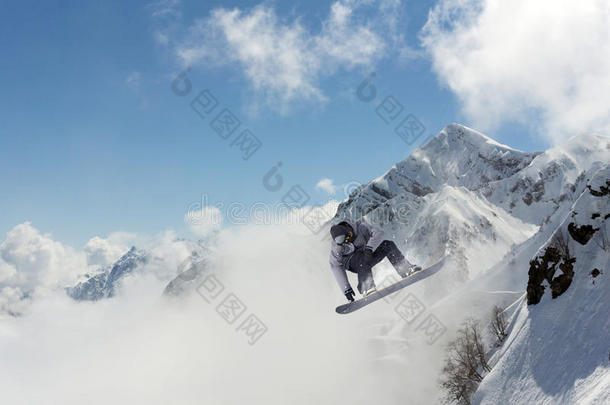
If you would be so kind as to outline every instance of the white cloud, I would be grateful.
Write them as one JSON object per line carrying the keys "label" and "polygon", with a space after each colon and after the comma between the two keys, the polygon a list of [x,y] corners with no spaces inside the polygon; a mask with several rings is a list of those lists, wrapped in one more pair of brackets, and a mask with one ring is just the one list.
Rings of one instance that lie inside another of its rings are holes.
{"label": "white cloud", "polygon": [[432,56],[434,69],[440,78],[461,100],[465,114],[475,121],[474,125],[483,129],[490,129],[505,121],[518,120],[529,124],[542,122],[538,129],[546,133],[554,141],[560,141],[571,135],[587,131],[610,132],[610,26],[610,9],[605,1],[557,0],[516,0],[503,2],[488,0],[443,0],[430,12],[428,21],[422,32],[422,42]]}
{"label": "white cloud", "polygon": [[139,90],[140,84],[140,73],[136,71],[130,73],[127,77],[125,81],[128,87],[131,89],[136,91]]}
{"label": "white cloud", "polygon": [[6,263],[0,256],[0,283],[11,279],[15,276],[17,272],[14,266],[8,263]]}
{"label": "white cloud", "polygon": [[175,18],[181,18],[181,12],[179,8],[181,4],[181,0],[159,0],[147,5],[150,10],[153,18],[161,18],[169,16]]}
{"label": "white cloud", "polygon": [[208,18],[197,21],[189,30],[189,35],[177,48],[177,54],[186,66],[217,64],[236,66],[240,69],[254,89],[263,96],[268,104],[280,110],[285,110],[290,102],[298,100],[325,101],[326,97],[319,87],[319,80],[340,70],[372,65],[386,55],[390,44],[401,39],[395,28],[400,11],[400,1],[393,0],[373,1],[340,0],[332,4],[327,18],[323,20],[321,30],[315,33],[308,30],[299,18],[287,20],[278,16],[274,8],[264,5],[259,5],[249,10],[217,8],[213,10]]}
{"label": "white cloud", "polygon": [[336,194],[335,193],[337,188],[332,179],[326,178],[321,178],[323,179],[319,180],[315,187],[320,190],[324,191],[330,195]]}
{"label": "white cloud", "polygon": [[22,314],[25,309],[27,305],[27,301],[24,297],[24,295],[20,288],[16,287],[4,287],[0,286],[0,321],[4,317],[9,315]]}
{"label": "white cloud", "polygon": [[171,35],[178,27],[178,23],[182,20],[181,4],[181,0],[158,0],[148,5],[147,7],[151,17],[152,23],[152,31],[153,39],[160,45],[165,46],[169,45]]}
{"label": "white cloud", "polygon": [[156,42],[160,44],[165,46],[168,45],[169,41],[169,37],[166,33],[158,31],[157,31],[153,33],[153,36]]}
{"label": "white cloud", "polygon": [[5,281],[6,284],[17,285],[27,288],[33,288],[41,286],[55,285],[72,281],[76,276],[86,268],[86,259],[84,254],[74,251],[73,249],[51,239],[50,235],[41,233],[28,222],[16,226],[6,234],[6,239],[0,245],[0,257],[15,270],[11,278]]}
{"label": "white cloud", "polygon": [[83,250],[86,255],[88,265],[105,266],[113,263],[126,253],[130,247],[134,245],[136,237],[136,235],[134,234],[122,232],[117,232],[110,235],[108,238],[94,237],[89,240]]}
{"label": "white cloud", "polygon": [[204,238],[219,230],[222,223],[222,213],[220,209],[214,206],[205,205],[207,206],[190,207],[185,215],[184,219],[189,228],[192,233],[200,238]]}

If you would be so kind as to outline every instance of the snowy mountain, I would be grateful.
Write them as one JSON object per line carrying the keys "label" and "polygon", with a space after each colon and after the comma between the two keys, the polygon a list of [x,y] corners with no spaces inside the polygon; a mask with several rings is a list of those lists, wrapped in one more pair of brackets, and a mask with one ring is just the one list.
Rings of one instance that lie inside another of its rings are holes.
{"label": "snowy mountain", "polygon": [[530,262],[529,277],[526,296],[516,302],[513,309],[512,324],[508,338],[499,351],[491,358],[492,370],[483,381],[473,399],[476,404],[517,403],[553,404],[560,403],[604,403],[610,396],[610,373],[608,363],[608,337],[610,333],[610,318],[608,308],[610,300],[610,283],[607,276],[610,262],[610,241],[608,237],[610,210],[610,166],[606,165],[594,174],[562,223]]}
{"label": "snowy mountain", "polygon": [[147,254],[133,247],[129,251],[122,256],[118,261],[111,266],[102,270],[100,273],[93,275],[85,275],[85,280],[80,282],[73,287],[67,289],[67,294],[76,300],[89,300],[93,301],[113,296],[122,279],[123,279],[133,272],[137,267],[147,261]]}
{"label": "snowy mountain", "polygon": [[[138,249],[134,246],[112,265],[101,269],[97,274],[85,274],[75,286],[66,289],[67,294],[75,300],[85,300],[94,301],[115,296],[123,280],[127,277],[143,273],[154,273],[156,277],[162,280],[170,280],[163,291],[163,295],[178,296],[187,291],[193,291],[207,268],[208,261],[213,255],[213,242],[207,239],[195,242],[183,239],[175,239],[176,248],[191,253],[183,260],[174,264],[159,256],[172,256],[162,251]],[[150,265],[145,270],[142,266],[146,264]]]}
{"label": "snowy mountain", "polygon": [[365,215],[397,197],[410,200],[436,192],[445,187],[463,187],[469,190],[476,190],[492,181],[504,179],[525,168],[540,152],[528,153],[519,151],[498,143],[478,132],[458,124],[451,124],[445,128],[425,146],[417,149],[405,160],[397,164],[380,177],[354,191],[348,200],[340,205],[339,212],[346,211],[353,215]]}
{"label": "snowy mountain", "polygon": [[191,292],[199,285],[203,276],[210,267],[209,261],[214,255],[213,251],[207,247],[214,242],[208,241],[201,241],[196,245],[191,247],[191,252],[190,256],[180,263],[177,269],[177,274],[166,286],[163,292],[164,296],[179,296],[190,291]]}
{"label": "snowy mountain", "polygon": [[[610,315],[608,308],[609,298],[604,274],[610,266],[610,256],[604,246],[608,198],[606,181],[610,182],[606,166],[610,161],[610,138],[596,135],[581,135],[544,152],[522,152],[496,142],[478,132],[457,124],[451,124],[425,145],[380,177],[357,189],[339,207],[334,222],[344,218],[363,218],[380,226],[398,243],[412,261],[426,265],[445,255],[450,257],[444,269],[425,285],[411,290],[417,295],[425,295],[430,312],[451,315],[440,318],[449,331],[455,331],[466,318],[486,319],[493,305],[519,307],[511,330],[530,334],[519,339],[511,334],[506,355],[494,354],[494,368],[475,396],[478,403],[575,403],[584,398],[582,388],[605,383],[605,394],[608,390],[608,363],[601,363],[602,342],[607,340]],[[396,354],[402,351],[405,338],[412,346],[407,356],[410,362],[424,362],[441,372],[443,357],[441,352],[419,359],[412,330],[402,322],[394,322],[381,327],[375,343],[385,342],[381,349],[375,348],[380,358],[393,362]],[[560,233],[567,239],[573,263],[566,259],[558,260],[550,246]],[[543,373],[532,358],[552,368],[553,381],[531,373]],[[581,356],[579,371],[567,377],[559,373],[567,373],[579,352]],[[526,289],[535,300],[542,298],[540,307],[527,306]],[[453,336],[451,332],[441,337],[441,344],[446,344]],[[532,331],[530,317],[535,317],[540,324]],[[434,392],[434,381],[421,390]],[[593,235],[593,239],[583,247],[577,240],[583,241]],[[552,295],[559,302],[573,300],[572,304],[555,304]],[[539,353],[553,358],[543,363]],[[591,404],[602,396],[590,394]],[[528,347],[533,338],[537,342],[534,349]],[[510,373],[519,369],[517,381]],[[594,327],[598,328],[588,336],[586,331]],[[548,386],[553,392],[543,393]]]}
{"label": "snowy mountain", "polygon": [[[573,138],[568,143],[545,152],[521,152],[496,142],[478,132],[458,124],[451,124],[445,128],[432,140],[380,177],[354,191],[339,207],[336,218],[365,218],[381,226],[402,245],[415,261],[425,264],[436,261],[447,251],[471,263],[462,266],[463,276],[474,276],[496,264],[513,247],[532,237],[541,227],[554,221],[555,227],[585,186],[585,176],[593,171],[596,161],[602,162],[610,160],[609,140],[604,137],[591,135]],[[482,247],[494,254],[482,256],[478,253]]]}

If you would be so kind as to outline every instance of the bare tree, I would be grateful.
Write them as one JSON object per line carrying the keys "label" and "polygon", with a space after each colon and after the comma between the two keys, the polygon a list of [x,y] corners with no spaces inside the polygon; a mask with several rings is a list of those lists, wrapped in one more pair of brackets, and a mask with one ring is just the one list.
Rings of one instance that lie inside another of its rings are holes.
{"label": "bare tree", "polygon": [[445,391],[445,403],[451,403],[455,402],[464,405],[470,405],[470,397],[476,389],[478,382],[473,381],[467,377],[462,366],[462,365],[448,358],[442,371],[443,377],[441,384],[442,389]]}
{"label": "bare tree", "polygon": [[486,350],[484,344],[482,340],[482,336],[478,322],[471,319],[466,322],[467,334],[467,339],[475,352],[477,363],[483,370],[488,372],[491,370],[486,360]]}
{"label": "bare tree", "polygon": [[491,320],[489,325],[489,329],[493,335],[496,339],[496,343],[499,347],[499,345],[503,342],[507,335],[507,323],[504,311],[500,306],[494,306],[492,313]]}
{"label": "bare tree", "polygon": [[441,386],[445,393],[445,403],[456,402],[460,404],[470,404],[470,398],[483,378],[485,372],[489,372],[490,368],[485,357],[485,348],[479,326],[478,322],[472,319],[468,319],[458,331],[457,338],[450,342],[447,348],[447,355],[442,373],[441,382]]}
{"label": "bare tree", "polygon": [[552,246],[556,247],[562,258],[566,260],[570,260],[569,242],[568,238],[564,234],[561,228],[558,228],[552,238]]}

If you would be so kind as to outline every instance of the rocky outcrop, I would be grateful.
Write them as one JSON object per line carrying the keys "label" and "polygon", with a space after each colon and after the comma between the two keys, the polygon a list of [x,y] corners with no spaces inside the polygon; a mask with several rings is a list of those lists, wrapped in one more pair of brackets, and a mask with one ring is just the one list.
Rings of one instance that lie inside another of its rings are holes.
{"label": "rocky outcrop", "polygon": [[593,196],[600,197],[610,194],[610,180],[606,180],[606,185],[600,185],[600,190],[598,191],[596,190],[590,185],[587,186],[588,189]]}
{"label": "rocky outcrop", "polygon": [[[552,298],[559,297],[568,289],[574,276],[574,264],[578,258],[569,251],[578,251],[576,243],[583,246],[588,244],[601,228],[600,234],[596,241],[601,250],[608,250],[608,243],[605,231],[608,215],[602,216],[601,212],[607,212],[610,199],[602,199],[598,198],[610,194],[607,187],[602,184],[610,185],[608,178],[610,171],[610,165],[605,165],[597,171],[571,209],[567,219],[559,226],[550,242],[540,250],[540,254],[531,261],[528,273],[527,296],[527,301],[529,305],[539,303],[544,293],[546,281],[552,292]],[[600,270],[596,268],[590,274],[594,278],[600,274]],[[557,270],[561,270],[561,274],[555,276]],[[584,259],[581,252],[580,258]]]}
{"label": "rocky outcrop", "polygon": [[[571,284],[574,273],[573,269],[576,258],[570,256],[569,252],[557,246],[550,246],[545,249],[543,254],[530,261],[530,267],[528,272],[527,299],[528,305],[536,304],[540,302],[545,290],[543,283],[546,280],[550,287],[552,294],[552,298],[556,298],[566,291]],[[563,273],[555,277],[558,269]]]}
{"label": "rocky outcrop", "polygon": [[583,245],[586,245],[587,243],[600,228],[593,228],[593,226],[588,224],[586,225],[578,226],[573,222],[568,225],[568,231],[570,235],[574,240]]}

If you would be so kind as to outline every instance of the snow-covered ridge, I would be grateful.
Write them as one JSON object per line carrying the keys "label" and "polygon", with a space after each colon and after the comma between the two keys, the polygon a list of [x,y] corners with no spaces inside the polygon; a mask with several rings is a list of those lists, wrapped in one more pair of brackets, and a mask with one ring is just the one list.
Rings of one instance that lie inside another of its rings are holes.
{"label": "snow-covered ridge", "polygon": [[130,274],[140,265],[147,261],[147,254],[133,246],[129,251],[122,256],[115,264],[107,268],[102,269],[99,273],[91,276],[86,275],[84,280],[66,290],[71,297],[77,300],[90,300],[94,301],[99,299],[112,297],[115,293],[122,279]]}
{"label": "snow-covered ridge", "polygon": [[410,157],[398,163],[383,175],[354,191],[347,201],[340,205],[339,211],[349,211],[357,215],[364,215],[379,205],[395,197],[407,194],[419,197],[437,191],[444,185],[464,187],[470,190],[475,190],[491,182],[508,177],[527,166],[540,152],[530,153],[519,151],[498,143],[478,132],[459,124],[451,124],[446,127],[435,137],[425,145],[415,150]]}
{"label": "snow-covered ridge", "polygon": [[[424,146],[415,150],[411,156],[395,165],[385,174],[354,191],[347,200],[339,205],[336,218],[365,218],[381,226],[417,260],[434,261],[448,250],[472,262],[462,264],[462,273],[467,266],[471,276],[490,267],[497,262],[515,245],[521,244],[542,227],[556,227],[585,186],[586,178],[604,162],[610,161],[610,139],[597,135],[583,135],[570,139],[567,143],[543,152],[523,152],[498,143],[476,131],[458,124],[450,124]],[[494,251],[493,260],[476,253],[483,246]]]}

